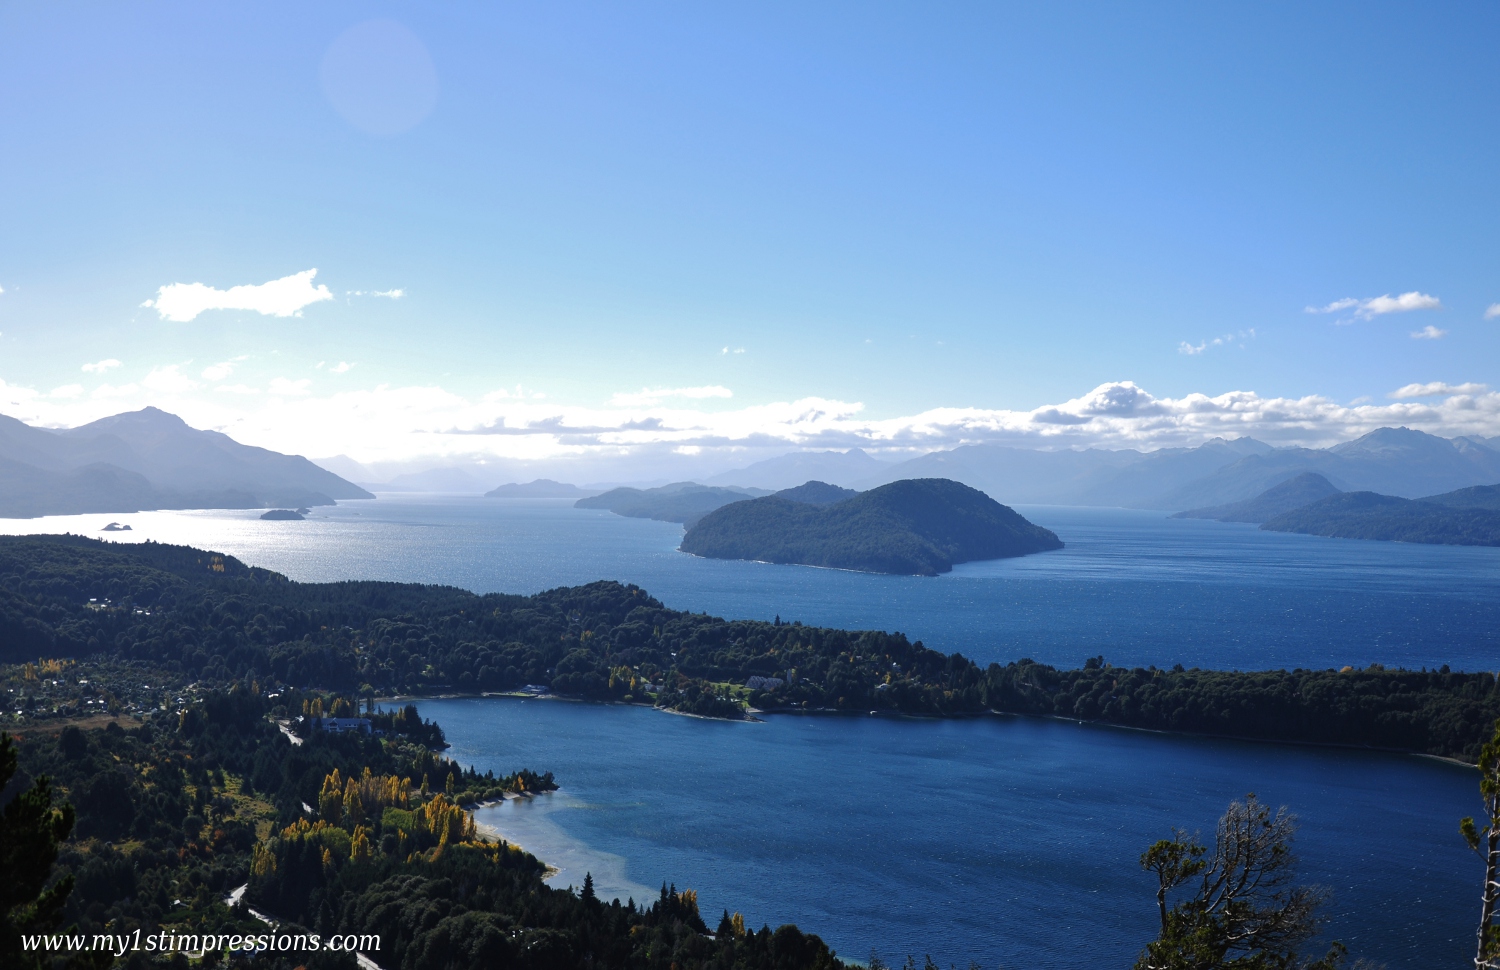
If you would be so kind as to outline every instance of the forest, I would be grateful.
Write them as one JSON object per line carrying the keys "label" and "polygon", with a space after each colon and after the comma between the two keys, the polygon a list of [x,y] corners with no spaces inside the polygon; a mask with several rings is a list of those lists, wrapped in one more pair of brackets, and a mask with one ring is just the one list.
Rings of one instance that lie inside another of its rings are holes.
{"label": "forest", "polygon": [[681,543],[682,550],[702,557],[791,563],[901,575],[935,575],[951,571],[954,564],[976,560],[1012,557],[1063,548],[1057,536],[975,489],[947,479],[909,479],[830,501],[827,494],[806,494],[816,481],[770,496],[725,505],[690,525]]}
{"label": "forest", "polygon": [[[528,596],[480,595],[449,587],[367,582],[301,584],[216,553],[159,544],[111,545],[78,536],[0,538],[0,661],[19,665],[45,657],[57,669],[80,657],[109,684],[8,668],[15,708],[35,720],[105,710],[141,713],[213,685],[249,681],[360,696],[513,690],[535,684],[566,696],[657,705],[708,716],[743,717],[753,710],[954,716],[993,712],[1053,716],[1156,729],[1406,750],[1474,761],[1489,725],[1500,715],[1500,696],[1493,673],[1364,669],[1247,672],[1115,667],[1096,657],[1071,671],[1023,660],[982,667],[960,654],[944,655],[898,632],[846,631],[782,622],[731,620],[669,609],[638,587],[605,581]],[[782,681],[772,689],[745,689],[753,675]]]}
{"label": "forest", "polygon": [[[291,692],[268,699],[250,683],[211,693],[181,711],[160,712],[129,728],[114,720],[101,729],[26,730],[17,741],[0,734],[0,783],[9,807],[0,826],[6,862],[15,862],[18,792],[44,778],[44,805],[55,798],[67,807],[52,810],[67,823],[48,860],[31,855],[28,870],[45,878],[57,905],[16,909],[0,899],[0,966],[23,968],[104,967],[114,962],[106,953],[48,960],[18,949],[18,933],[68,928],[70,933],[266,933],[252,909],[280,920],[279,933],[379,933],[381,966],[419,970],[496,966],[535,968],[602,966],[827,970],[842,966],[821,941],[790,926],[756,931],[724,916],[726,931],[710,937],[692,890],[665,887],[657,900],[602,901],[587,883],[577,892],[546,886],[544,864],[515,846],[482,838],[468,806],[509,795],[526,798],[557,787],[550,773],[479,774],[402,737],[314,733],[298,746],[287,742],[272,719],[323,703],[325,697]],[[263,952],[252,963],[268,970],[354,970],[350,953]],[[187,966],[186,961],[135,950],[118,962],[124,967]],[[245,898],[231,904],[228,894],[243,885]],[[210,952],[201,965],[213,966],[222,955]]]}
{"label": "forest", "polygon": [[1368,492],[1349,492],[1334,495],[1268,519],[1261,527],[1266,530],[1343,538],[1397,541],[1430,544],[1500,546],[1500,512],[1480,505],[1450,506],[1434,500],[1415,500]]}

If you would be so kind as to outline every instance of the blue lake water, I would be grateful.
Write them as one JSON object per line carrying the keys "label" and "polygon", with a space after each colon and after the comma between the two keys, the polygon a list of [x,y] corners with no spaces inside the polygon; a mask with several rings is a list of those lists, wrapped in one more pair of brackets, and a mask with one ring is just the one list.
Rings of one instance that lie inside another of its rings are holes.
{"label": "blue lake water", "polygon": [[[1408,756],[1153,735],[1063,722],[1007,718],[946,721],[776,716],[763,725],[708,722],[628,707],[498,699],[423,701],[423,714],[438,717],[463,762],[508,771],[523,765],[558,773],[562,793],[489,811],[484,818],[562,869],[562,885],[592,872],[602,889],[650,895],[663,879],[700,890],[706,912],[737,908],[754,924],[790,921],[821,934],[846,956],[932,954],[940,963],[1077,968],[1128,964],[1153,927],[1152,884],[1135,865],[1141,850],[1177,825],[1209,832],[1228,801],[1250,790],[1300,813],[1305,876],[1334,889],[1331,935],[1392,968],[1459,965],[1469,948],[1480,873],[1457,837],[1456,819],[1479,808],[1472,771]],[[219,550],[307,582],[370,577],[522,593],[605,578],[638,583],[672,608],[845,627],[900,630],[936,648],[1001,662],[1026,656],[1069,667],[1102,652],[1111,662],[1245,669],[1366,665],[1500,669],[1500,550],[1318,539],[1125,510],[1025,507],[1020,511],[1063,537],[1067,549],[1022,559],[968,564],[941,578],[886,577],[801,567],[703,560],[676,553],[681,527],[571,508],[569,503],[432,496],[385,496],[318,510],[305,522],[262,522],[254,512],[166,512],[0,521],[0,532],[97,532],[110,519],[133,525],[115,540],[179,542]]]}
{"label": "blue lake water", "polygon": [[527,592],[607,578],[637,583],[671,607],[741,618],[783,619],[846,628],[899,630],[944,652],[960,651],[982,662],[1031,658],[1068,667],[1099,653],[1115,664],[1257,669],[1382,664],[1492,670],[1500,668],[1500,549],[1365,542],[1260,532],[1253,526],[1166,518],[1161,512],[1024,506],[1020,511],[1065,539],[1066,549],[1018,559],[966,564],[941,577],[890,577],[805,567],[697,559],[678,552],[680,526],[573,508],[568,501],[489,500],[465,496],[384,496],[317,511],[304,522],[263,522],[255,511],[167,512],[0,520],[0,532],[97,532],[110,519],[132,524],[133,532],[109,534],[120,542],[153,539],[212,548],[305,581],[369,578],[451,584],[481,592]]}
{"label": "blue lake water", "polygon": [[1457,819],[1477,808],[1477,776],[1469,770],[1417,757],[1170,736],[1027,718],[953,720],[776,716],[761,724],[712,722],[619,705],[493,698],[422,701],[421,711],[444,724],[456,758],[483,770],[545,765],[558,771],[562,792],[480,811],[478,818],[563,870],[552,883],[578,886],[589,871],[602,894],[653,898],[664,880],[697,889],[710,926],[724,908],[741,911],[752,926],[792,922],[821,935],[845,957],[931,955],[943,966],[1092,968],[1129,965],[1155,926],[1154,882],[1136,863],[1141,852],[1175,825],[1209,834],[1228,801],[1249,792],[1298,812],[1303,878],[1333,890],[1329,935],[1394,969],[1460,965],[1469,951],[1482,872],[1457,834]]}

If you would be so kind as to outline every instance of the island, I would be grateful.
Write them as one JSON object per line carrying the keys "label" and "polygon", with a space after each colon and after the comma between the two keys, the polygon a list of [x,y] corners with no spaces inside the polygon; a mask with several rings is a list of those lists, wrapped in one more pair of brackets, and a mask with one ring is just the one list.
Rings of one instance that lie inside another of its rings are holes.
{"label": "island", "polygon": [[692,482],[682,482],[649,489],[621,487],[577,501],[575,507],[585,509],[605,509],[621,516],[652,519],[691,525],[707,514],[728,504],[771,494],[768,490],[700,485]]}
{"label": "island", "polygon": [[107,532],[132,531],[132,527],[128,524],[121,524],[117,522],[110,522],[99,531]]}
{"label": "island", "polygon": [[681,543],[682,551],[709,558],[753,560],[774,563],[808,565],[888,574],[932,576],[948,572],[958,563],[1020,556],[1064,547],[1058,537],[974,488],[946,479],[912,479],[895,482],[827,504],[796,501],[785,493],[729,504],[707,515],[688,529]]}
{"label": "island", "polygon": [[274,521],[297,521],[304,520],[305,516],[299,511],[284,509],[273,509],[261,514],[260,519]]}
{"label": "island", "polygon": [[509,483],[501,485],[483,494],[489,498],[576,498],[596,495],[597,491],[584,489],[572,484],[546,479],[537,479],[527,483]]}

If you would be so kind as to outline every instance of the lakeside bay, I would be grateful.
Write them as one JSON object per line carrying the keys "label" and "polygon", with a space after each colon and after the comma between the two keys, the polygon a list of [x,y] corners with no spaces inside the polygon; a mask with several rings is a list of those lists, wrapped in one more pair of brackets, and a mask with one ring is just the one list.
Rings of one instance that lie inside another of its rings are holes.
{"label": "lakeside bay", "polygon": [[520,762],[557,766],[562,791],[478,813],[560,869],[553,885],[579,885],[589,870],[602,893],[628,895],[670,879],[699,890],[706,915],[740,908],[749,924],[791,922],[820,935],[843,956],[864,959],[872,946],[887,958],[930,953],[943,965],[1082,968],[1128,964],[1154,931],[1153,882],[1135,862],[1144,848],[1175,826],[1209,832],[1226,803],[1252,790],[1272,805],[1288,804],[1303,820],[1297,845],[1303,878],[1332,889],[1329,935],[1394,970],[1461,962],[1470,944],[1479,869],[1457,835],[1457,819],[1477,804],[1473,770],[1411,756],[1185,737],[1029,718],[928,719],[773,716],[760,725],[673,717],[644,708],[559,701],[493,698],[426,700],[421,711],[443,723],[457,760],[482,770]]}

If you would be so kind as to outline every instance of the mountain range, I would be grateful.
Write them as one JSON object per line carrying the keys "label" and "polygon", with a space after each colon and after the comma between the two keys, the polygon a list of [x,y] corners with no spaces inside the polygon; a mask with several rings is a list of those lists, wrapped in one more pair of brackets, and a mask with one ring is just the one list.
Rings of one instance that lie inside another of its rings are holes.
{"label": "mountain range", "polygon": [[221,432],[192,429],[178,416],[150,407],[138,411],[118,414],[76,428],[57,430],[39,428],[0,414],[0,517],[19,517],[96,512],[127,512],[156,509],[291,507],[334,504],[336,499],[373,498],[372,494],[303,458],[241,444]]}
{"label": "mountain range", "polygon": [[1341,491],[1365,490],[1412,498],[1473,486],[1500,483],[1500,441],[1475,437],[1448,439],[1405,428],[1382,428],[1327,449],[1277,448],[1249,438],[1213,439],[1195,448],[1169,448],[1151,452],[1094,450],[1044,452],[993,445],[977,445],[929,454],[885,468],[877,476],[848,484],[862,489],[905,478],[946,477],[980,489],[1002,503],[1107,506],[1174,511],[1229,504],[1249,499],[1304,472],[1317,472]]}

